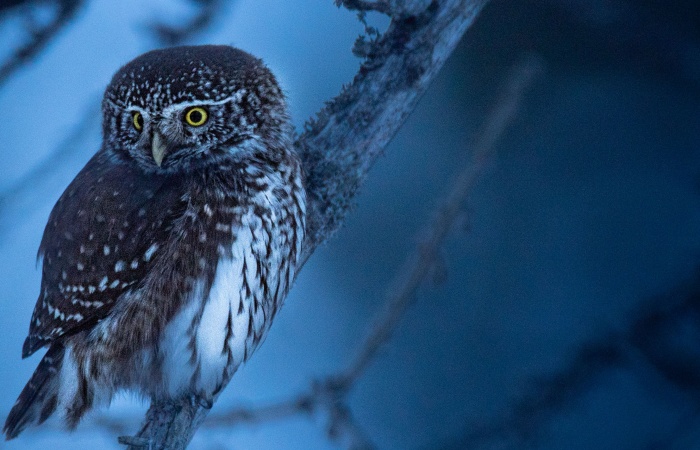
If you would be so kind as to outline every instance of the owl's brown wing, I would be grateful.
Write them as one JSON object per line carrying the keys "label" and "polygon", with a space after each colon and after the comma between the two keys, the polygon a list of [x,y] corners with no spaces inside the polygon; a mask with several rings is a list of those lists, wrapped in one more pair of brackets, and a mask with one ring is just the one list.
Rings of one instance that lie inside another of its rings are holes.
{"label": "owl's brown wing", "polygon": [[24,358],[61,336],[73,334],[92,327],[109,314],[115,304],[123,294],[138,287],[147,275],[159,253],[158,244],[166,241],[174,220],[185,208],[179,188],[181,184],[177,178],[144,173],[130,164],[116,161],[100,151],[92,158],[71,183],[53,208],[46,227],[39,252],[43,259],[41,291],[32,316],[29,333],[23,347]]}

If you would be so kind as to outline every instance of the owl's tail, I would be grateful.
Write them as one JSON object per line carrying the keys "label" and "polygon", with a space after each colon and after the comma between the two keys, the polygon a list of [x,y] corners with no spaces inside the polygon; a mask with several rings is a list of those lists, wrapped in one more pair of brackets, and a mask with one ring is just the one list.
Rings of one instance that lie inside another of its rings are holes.
{"label": "owl's tail", "polygon": [[50,417],[57,407],[59,386],[59,374],[62,364],[65,351],[64,346],[58,343],[54,343],[40,362],[34,373],[22,391],[6,419],[3,430],[7,440],[17,437],[27,426],[35,423],[40,424]]}

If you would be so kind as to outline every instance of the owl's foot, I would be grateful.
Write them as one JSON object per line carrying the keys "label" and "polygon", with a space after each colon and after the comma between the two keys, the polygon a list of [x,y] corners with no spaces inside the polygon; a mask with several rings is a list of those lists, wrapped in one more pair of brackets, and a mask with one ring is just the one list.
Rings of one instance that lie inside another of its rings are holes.
{"label": "owl's foot", "polygon": [[190,403],[194,406],[199,406],[207,410],[213,408],[213,398],[204,394],[191,394],[190,399]]}
{"label": "owl's foot", "polygon": [[211,409],[213,406],[213,400],[201,397],[199,397],[199,405],[204,408],[207,409]]}

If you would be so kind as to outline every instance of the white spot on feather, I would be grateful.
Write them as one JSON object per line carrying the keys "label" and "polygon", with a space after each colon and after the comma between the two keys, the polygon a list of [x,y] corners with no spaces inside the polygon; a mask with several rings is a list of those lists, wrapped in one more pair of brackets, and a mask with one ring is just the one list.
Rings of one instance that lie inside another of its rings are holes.
{"label": "white spot on feather", "polygon": [[158,249],[159,245],[154,243],[147,249],[144,255],[144,259],[146,262],[150,261],[150,260],[157,249]]}
{"label": "white spot on feather", "polygon": [[108,277],[106,276],[104,276],[100,282],[98,287],[100,291],[104,291],[106,288],[108,281]]}
{"label": "white spot on feather", "polygon": [[231,230],[231,226],[227,224],[223,223],[217,223],[215,227],[215,228],[217,231],[226,232],[230,232]]}
{"label": "white spot on feather", "polygon": [[84,317],[79,313],[77,313],[70,315],[66,316],[66,319],[69,320],[79,321],[83,320]]}

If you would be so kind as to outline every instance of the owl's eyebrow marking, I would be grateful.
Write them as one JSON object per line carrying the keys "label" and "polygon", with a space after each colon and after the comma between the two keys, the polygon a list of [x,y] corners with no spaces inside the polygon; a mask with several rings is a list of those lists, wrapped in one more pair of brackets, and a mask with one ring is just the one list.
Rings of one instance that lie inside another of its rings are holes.
{"label": "owl's eyebrow marking", "polygon": [[[197,100],[177,103],[167,107],[162,110],[162,114],[167,114],[172,112],[172,111],[194,106],[222,105],[234,101],[240,101],[243,96],[247,93],[247,89],[239,89],[231,94],[230,96],[222,100],[217,101],[205,100]],[[109,99],[104,99],[104,102],[107,103],[117,109],[122,109],[126,111],[137,111],[148,114],[148,110],[136,105],[124,106],[116,103]]]}
{"label": "owl's eyebrow marking", "polygon": [[174,111],[194,106],[203,106],[220,105],[228,103],[234,101],[239,101],[245,93],[245,89],[242,89],[235,92],[230,96],[222,100],[217,101],[201,100],[197,100],[177,103],[171,105],[167,107],[162,110],[162,114],[166,115]]}

